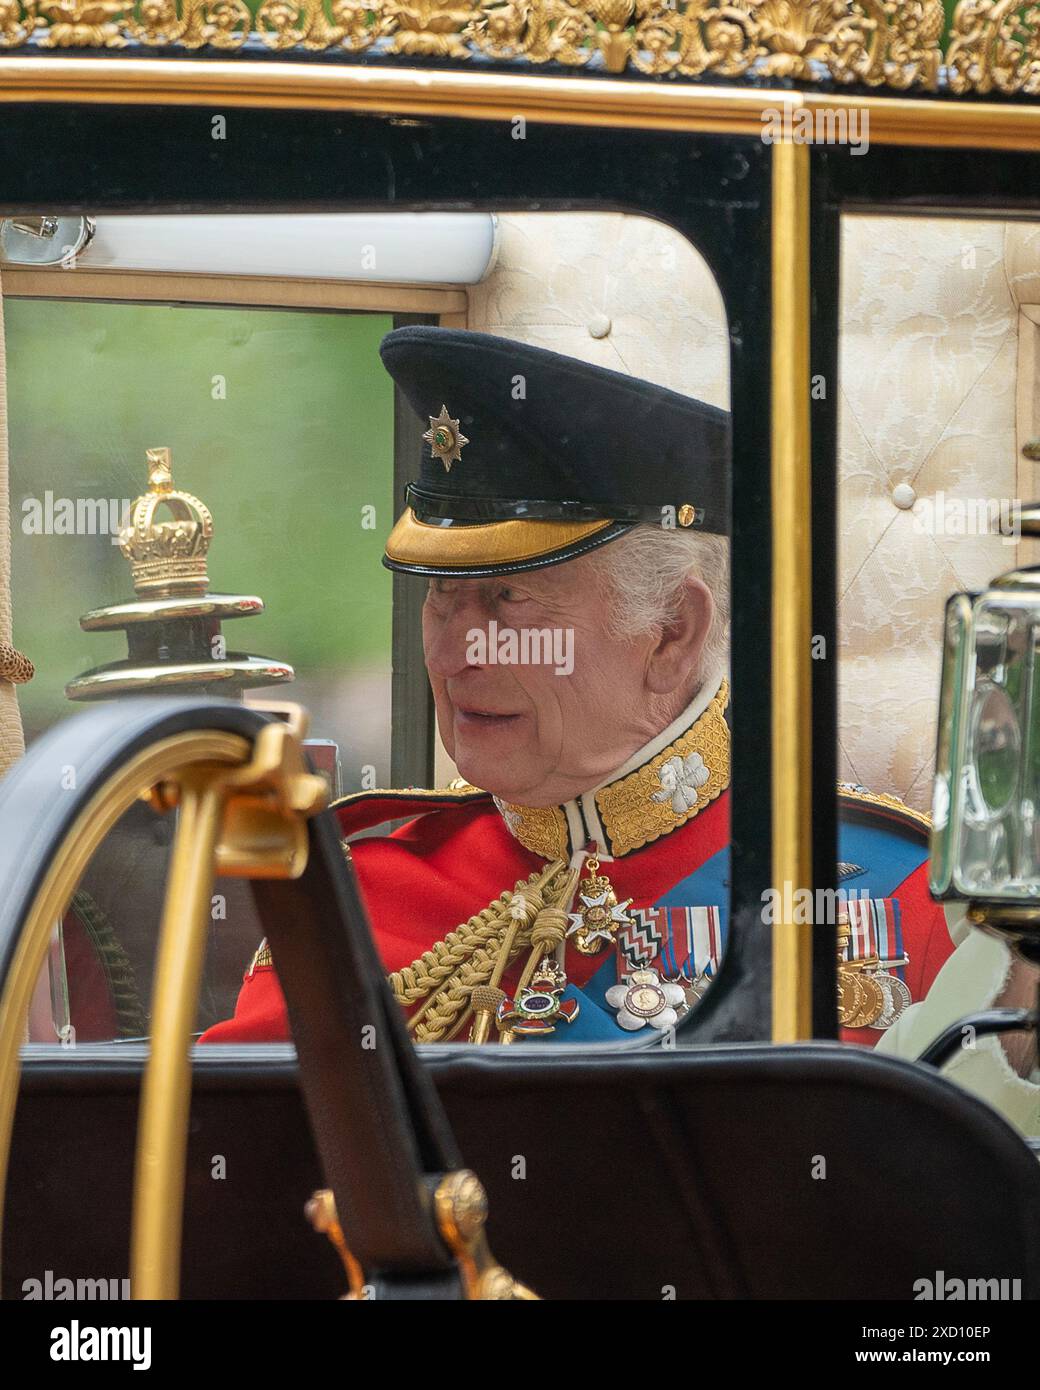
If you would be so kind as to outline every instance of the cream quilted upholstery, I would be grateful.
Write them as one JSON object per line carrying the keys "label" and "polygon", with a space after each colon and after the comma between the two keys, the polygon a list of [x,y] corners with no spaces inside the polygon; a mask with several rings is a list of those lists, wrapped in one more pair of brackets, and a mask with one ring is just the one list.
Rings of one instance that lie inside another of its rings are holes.
{"label": "cream quilted upholstery", "polygon": [[[1040,299],[1040,241],[1034,228],[1014,223],[933,219],[849,218],[844,226],[840,420],[840,767],[843,775],[927,809],[933,763],[942,606],[951,591],[981,587],[1017,561],[1020,547],[997,535],[968,535],[925,529],[927,511],[942,513],[939,494],[948,499],[1013,499],[1035,491],[1034,465],[1019,463],[1018,448],[1031,433],[1031,419],[1016,420],[1021,328],[1031,340],[1033,328],[1020,306]],[[893,490],[900,484],[912,485],[918,500],[910,511],[894,505]]]}
{"label": "cream quilted upholstery", "polygon": [[[930,799],[942,605],[954,589],[979,587],[1019,559],[1019,547],[993,535],[932,534],[922,525],[937,497],[1013,499],[1036,493],[1035,465],[1020,461],[1020,444],[1040,435],[1040,388],[1033,358],[1040,358],[1040,227],[1014,222],[854,217],[844,223],[840,417],[839,651],[841,775],[926,809]],[[727,337],[721,296],[701,256],[668,226],[629,214],[507,214],[500,218],[500,255],[493,274],[471,291],[468,326],[521,339],[654,380],[720,405],[728,405]],[[896,505],[892,492],[909,483],[918,499],[909,508]]]}
{"label": "cream quilted upholstery", "polygon": [[497,333],[643,377],[723,407],[729,406],[727,333],[721,294],[704,260],[684,238],[662,223],[625,214],[538,213],[499,215],[499,252],[495,269],[485,281],[470,290],[468,324],[472,329]]}

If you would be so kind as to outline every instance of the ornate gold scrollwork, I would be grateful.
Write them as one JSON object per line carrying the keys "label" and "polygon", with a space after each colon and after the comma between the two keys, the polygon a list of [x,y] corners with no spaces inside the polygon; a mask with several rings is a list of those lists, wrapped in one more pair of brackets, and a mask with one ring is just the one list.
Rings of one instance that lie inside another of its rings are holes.
{"label": "ornate gold scrollwork", "polygon": [[263,0],[254,17],[244,0],[55,0],[0,0],[0,49],[11,50],[32,42],[44,48],[125,48],[131,40],[151,48],[239,50],[252,35],[273,51],[365,51],[378,44],[389,54],[467,60],[473,56],[580,67],[595,61],[612,73],[734,78],[747,74],[811,81],[821,78],[899,91],[937,89],[944,67],[946,93],[1040,93],[1040,4],[1018,0],[959,0],[943,55],[943,0]]}
{"label": "ornate gold scrollwork", "polygon": [[17,47],[25,43],[40,22],[36,14],[35,0],[0,0],[0,50]]}
{"label": "ornate gold scrollwork", "polygon": [[955,11],[946,61],[950,90],[956,93],[972,92],[983,94],[995,91],[1005,94],[1036,94],[1040,89],[1040,6],[1010,0],[962,0]]}
{"label": "ornate gold scrollwork", "polygon": [[178,47],[195,50],[209,45],[229,52],[241,48],[254,28],[252,15],[244,0],[181,0],[179,8],[176,0],[141,0],[137,19],[131,14],[125,25],[128,36],[149,47]]}
{"label": "ornate gold scrollwork", "polygon": [[[255,27],[267,47],[279,51],[305,46],[313,48],[318,19],[330,32],[333,27],[327,25],[322,7],[310,0],[299,3],[295,0],[265,0],[256,12]],[[325,47],[333,42],[332,32],[323,35],[319,47]]]}
{"label": "ornate gold scrollwork", "polygon": [[939,72],[943,9],[939,0],[784,0],[686,0],[678,5],[667,0],[531,0],[528,4],[484,4],[470,31],[474,44],[490,56],[579,65],[600,53],[609,72],[622,72],[630,67],[647,74],[740,76],[754,68],[757,74],[810,80],[824,76],[903,89],[915,85],[935,87]]}
{"label": "ornate gold scrollwork", "polygon": [[390,17],[382,8],[360,0],[330,0],[328,15],[321,0],[264,0],[256,12],[255,28],[265,45],[276,52],[299,48],[310,51],[324,51],[334,47],[351,52],[359,52],[368,48],[390,30]]}
{"label": "ornate gold scrollwork", "polygon": [[510,0],[506,3],[482,3],[466,34],[477,50],[495,59],[521,58],[533,63],[553,61],[569,66],[581,66],[588,62],[596,50],[591,45],[596,26],[591,0],[585,5],[564,0]]}
{"label": "ornate gold scrollwork", "polygon": [[38,41],[41,47],[99,47],[113,48],[125,46],[128,40],[125,33],[132,6],[129,0],[38,0],[38,8],[41,19],[37,18],[37,26],[41,31]]}
{"label": "ornate gold scrollwork", "polygon": [[883,79],[886,85],[898,89],[906,89],[918,84],[928,89],[935,89],[938,85],[941,61],[941,42],[945,18],[944,6],[937,0],[885,0],[886,17],[891,12],[898,11],[900,19],[899,28],[889,31],[887,63]]}
{"label": "ornate gold scrollwork", "polygon": [[470,0],[461,0],[453,6],[437,0],[385,0],[378,8],[391,22],[392,31],[388,46],[390,52],[414,56],[468,58],[471,52],[466,37],[470,25],[479,12],[480,6]]}
{"label": "ornate gold scrollwork", "polygon": [[[142,0],[139,11],[140,21],[133,29],[133,38],[150,46],[162,46],[176,44],[188,46],[184,41],[187,33],[188,23],[187,18],[181,18],[174,0]],[[185,0],[183,7],[186,15],[191,6],[190,0]]]}

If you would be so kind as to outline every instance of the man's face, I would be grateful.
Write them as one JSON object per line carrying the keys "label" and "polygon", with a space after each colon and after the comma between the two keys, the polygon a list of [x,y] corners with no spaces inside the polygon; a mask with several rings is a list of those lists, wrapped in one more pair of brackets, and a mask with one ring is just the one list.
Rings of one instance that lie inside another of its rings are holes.
{"label": "man's face", "polygon": [[[509,801],[529,805],[550,805],[565,801],[601,783],[680,711],[664,710],[650,674],[660,642],[657,634],[621,639],[608,635],[604,619],[607,598],[590,556],[547,568],[495,579],[431,579],[423,613],[424,656],[435,700],[440,736],[465,779]],[[538,630],[540,638],[523,637]]]}

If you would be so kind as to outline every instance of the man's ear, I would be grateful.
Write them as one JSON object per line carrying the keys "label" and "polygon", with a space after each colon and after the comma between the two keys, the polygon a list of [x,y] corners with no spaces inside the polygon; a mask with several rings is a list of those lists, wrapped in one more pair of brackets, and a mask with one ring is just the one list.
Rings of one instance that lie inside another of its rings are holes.
{"label": "man's ear", "polygon": [[700,579],[690,577],[685,582],[682,600],[675,619],[663,628],[649,658],[647,666],[646,682],[650,693],[668,696],[688,684],[700,669],[705,643],[714,615],[714,599],[708,586]]}

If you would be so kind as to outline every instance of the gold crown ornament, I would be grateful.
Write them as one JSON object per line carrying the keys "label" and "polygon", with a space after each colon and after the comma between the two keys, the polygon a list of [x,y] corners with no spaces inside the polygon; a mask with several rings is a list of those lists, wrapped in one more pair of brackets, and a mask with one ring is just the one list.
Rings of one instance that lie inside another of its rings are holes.
{"label": "gold crown ornament", "polygon": [[[136,599],[87,612],[79,620],[83,631],[124,631],[128,642],[128,657],[82,673],[66,684],[66,696],[73,700],[95,700],[152,692],[205,693],[240,699],[246,689],[293,680],[293,668],[285,662],[228,649],[221,629],[223,621],[262,614],[265,605],[257,595],[210,592],[206,559],[215,527],[210,511],[197,497],[173,486],[170,448],[147,449],[148,489],[132,506],[128,525],[119,530],[120,551],[130,563]],[[170,514],[163,519],[160,507]]]}
{"label": "gold crown ornament", "polygon": [[[171,449],[162,447],[147,450],[149,473],[147,492],[137,498],[132,506],[129,525],[120,530],[120,550],[130,563],[134,588],[139,595],[203,594],[209,587],[206,559],[213,533],[213,518],[206,506],[195,495],[173,488]],[[161,507],[167,508],[173,519],[157,520],[155,516]]]}

